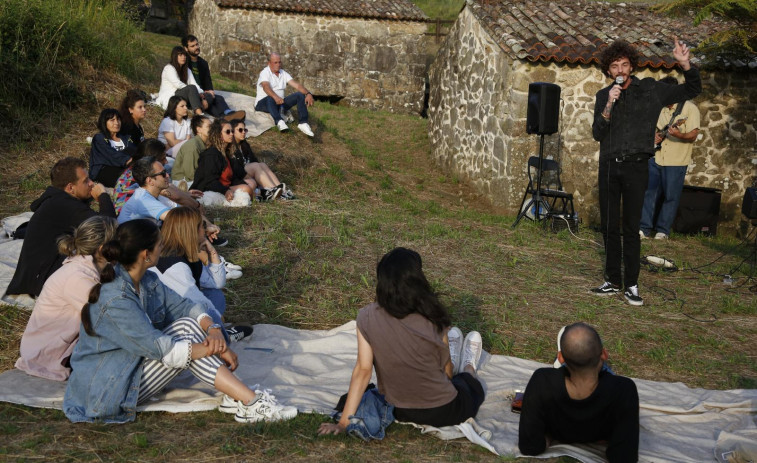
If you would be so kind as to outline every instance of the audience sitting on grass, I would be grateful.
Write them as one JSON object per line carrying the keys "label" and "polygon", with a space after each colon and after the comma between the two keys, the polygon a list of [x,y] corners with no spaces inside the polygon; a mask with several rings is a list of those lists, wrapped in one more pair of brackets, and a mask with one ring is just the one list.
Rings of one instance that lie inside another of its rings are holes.
{"label": "audience sitting on grass", "polygon": [[178,96],[173,96],[169,100],[165,113],[158,130],[158,139],[166,145],[167,149],[166,153],[169,157],[174,158],[181,146],[192,137],[188,115],[187,101],[183,98]]}
{"label": "audience sitting on grass", "polygon": [[280,190],[279,194],[267,193],[268,196],[277,196],[285,200],[291,200],[295,198],[291,190],[287,189],[286,184],[280,182],[278,178],[265,163],[259,161],[255,155],[246,139],[248,131],[244,120],[237,119],[231,121],[234,134],[234,139],[236,146],[234,157],[243,165],[248,178],[253,180],[254,183],[248,182],[253,188],[258,187],[263,194],[278,189]]}
{"label": "audience sitting on grass", "polygon": [[357,317],[358,353],[343,411],[337,423],[321,423],[318,434],[361,433],[360,424],[350,422],[351,415],[370,416],[369,411],[359,409],[364,394],[373,394],[366,390],[375,367],[379,392],[393,408],[393,415],[397,420],[439,427],[459,424],[476,415],[486,393],[476,375],[482,348],[480,333],[472,331],[463,339],[459,328],[451,328],[450,316],[431,288],[422,270],[421,257],[415,251],[397,247],[382,258],[377,267],[376,301],[360,310]]}
{"label": "audience sitting on grass", "polygon": [[99,132],[92,137],[89,162],[89,177],[109,188],[113,188],[118,178],[136,150],[136,146],[131,141],[128,135],[121,135],[121,117],[117,109],[108,108],[102,111],[99,117],[97,125]]}
{"label": "audience sitting on grass", "polygon": [[241,422],[275,421],[295,418],[297,408],[280,405],[267,390],[251,390],[232,373],[238,366],[237,356],[227,345],[220,328],[205,311],[203,306],[181,297],[163,285],[156,274],[146,271],[160,260],[161,238],[159,227],[151,220],[133,220],[119,225],[115,238],[104,245],[101,252],[107,261],[116,263],[111,272],[104,272],[100,283],[93,287],[88,298],[90,303],[82,309],[82,330],[70,362],[72,368],[63,401],[63,411],[72,422],[92,422],[121,423],[135,420],[137,404],[142,404],[158,393],[173,379],[187,369],[202,382],[226,394],[219,410],[235,414],[235,420]]}
{"label": "audience sitting on grass", "polygon": [[146,97],[143,91],[137,90],[129,90],[121,103],[119,110],[122,122],[121,133],[128,136],[133,144],[138,145],[145,139],[144,131],[140,123],[146,118]]}
{"label": "audience sitting on grass", "polygon": [[[140,159],[150,156],[154,157],[159,162],[165,166],[166,162],[165,145],[157,139],[151,138],[143,141],[138,147],[136,152],[129,165],[124,171],[117,181],[114,191],[114,203],[117,214],[120,214],[123,205],[128,201],[139,186],[134,179],[132,173],[132,166]],[[182,191],[172,184],[169,184],[168,188],[162,191],[161,194],[179,204],[197,209],[202,207],[196,199],[202,196],[202,192],[198,190],[190,190],[187,192]]]}
{"label": "audience sitting on grass", "polygon": [[233,156],[235,146],[230,122],[221,119],[216,119],[211,126],[208,139],[208,148],[200,154],[197,168],[194,175],[193,187],[204,192],[211,191],[223,194],[228,201],[232,201],[236,190],[246,193],[253,197],[255,185],[251,178],[247,178],[247,174],[242,163]]}
{"label": "audience sitting on grass", "polygon": [[187,55],[182,47],[178,46],[172,49],[170,63],[165,66],[162,72],[159,92],[156,103],[163,108],[167,108],[170,98],[174,96],[179,96],[189,103],[192,112],[196,115],[201,115],[208,107],[208,103],[205,99],[201,97],[200,87],[197,85],[191,72],[188,72]]}
{"label": "audience sitting on grass", "polygon": [[525,455],[540,455],[554,442],[566,444],[603,442],[607,444],[606,455],[609,462],[636,462],[638,458],[639,432],[639,400],[636,386],[631,379],[615,375],[604,366],[608,355],[596,330],[585,323],[576,323],[565,328],[558,340],[558,361],[561,368],[541,368],[534,372],[525,390],[519,427],[519,450]]}
{"label": "audience sitting on grass", "polygon": [[[226,270],[220,256],[208,239],[205,233],[205,225],[199,211],[185,207],[178,207],[169,211],[161,229],[163,250],[156,266],[149,269],[159,275],[161,282],[181,296],[203,305],[216,323],[223,324],[223,317],[226,307],[226,300],[222,290],[226,283]],[[228,334],[223,328],[226,341],[237,341],[252,333],[252,327],[231,327]]]}
{"label": "audience sitting on grass", "polygon": [[74,230],[73,235],[63,235],[58,240],[58,251],[66,257],[61,267],[47,279],[36,302],[20,342],[20,357],[14,366],[30,375],[58,381],[65,381],[70,373],[69,358],[78,339],[81,322],[81,309],[87,302],[91,288],[100,281],[100,274],[107,264],[100,251],[103,244],[113,239],[117,225],[115,218],[94,216],[85,220]]}
{"label": "audience sitting on grass", "polygon": [[57,238],[71,231],[88,218],[99,214],[88,206],[94,198],[98,201],[100,215],[115,218],[116,216],[110,197],[102,184],[95,184],[88,176],[86,162],[78,158],[68,157],[57,162],[50,171],[51,184],[38,199],[33,202],[30,208],[34,213],[28,224],[16,270],[6,292],[11,295],[28,294],[35,297],[39,294],[47,278],[62,265],[64,257],[57,253]]}
{"label": "audience sitting on grass", "polygon": [[182,145],[178,151],[172,170],[172,175],[173,183],[178,186],[185,185],[188,189],[192,185],[200,154],[207,149],[211,120],[205,116],[194,116],[191,122],[191,129],[194,136],[188,141]]}

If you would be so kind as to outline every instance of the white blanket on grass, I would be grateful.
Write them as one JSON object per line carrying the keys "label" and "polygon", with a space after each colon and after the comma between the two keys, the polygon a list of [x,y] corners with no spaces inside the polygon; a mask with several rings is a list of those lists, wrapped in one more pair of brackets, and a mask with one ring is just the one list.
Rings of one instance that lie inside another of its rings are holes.
{"label": "white blanket on grass", "polygon": [[[275,126],[274,119],[269,113],[255,110],[255,97],[250,96],[238,93],[234,93],[225,91],[216,91],[216,94],[223,96],[229,107],[235,110],[243,110],[247,113],[245,123],[248,130],[248,136],[253,137],[257,137],[269,129]],[[286,118],[287,122],[293,120],[291,114],[287,113]]]}
{"label": "white blanket on grass", "polygon": [[0,296],[2,296],[1,302],[13,305],[17,305],[31,309],[34,304],[34,299],[27,295],[17,295],[9,296],[4,294],[15,272],[23,243],[23,240],[15,240],[7,235],[14,231],[22,224],[29,221],[33,213],[31,212],[26,212],[18,215],[7,217],[2,220],[2,232],[0,232]]}
{"label": "white blanket on grass", "polygon": [[[640,462],[693,462],[720,461],[721,454],[739,447],[746,447],[757,438],[757,390],[741,390],[719,391],[689,388],[682,384],[636,380],[641,402],[640,425]],[[347,391],[356,356],[355,321],[327,331],[296,330],[274,325],[256,325],[252,338],[233,345],[241,360],[237,375],[249,384],[259,383],[273,390],[278,399],[287,404],[296,405],[301,412],[330,413],[339,396]],[[501,455],[518,455],[517,438],[519,415],[510,412],[510,398],[515,389],[524,389],[533,371],[546,365],[527,360],[484,353],[479,372],[488,395],[476,418],[477,426],[492,432],[490,445]],[[0,374],[0,400],[36,407],[60,408],[66,384],[30,377],[16,369]],[[214,409],[220,401],[220,395],[184,374],[162,394],[140,410],[182,412]],[[585,462],[603,461],[603,449],[598,446],[554,445],[542,457],[569,455]],[[463,433],[447,427],[440,437],[460,437]]]}

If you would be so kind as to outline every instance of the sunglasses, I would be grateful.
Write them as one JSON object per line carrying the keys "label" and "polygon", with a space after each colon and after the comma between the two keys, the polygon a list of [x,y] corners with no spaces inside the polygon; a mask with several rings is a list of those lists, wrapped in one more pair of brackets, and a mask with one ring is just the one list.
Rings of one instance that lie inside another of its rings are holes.
{"label": "sunglasses", "polygon": [[248,133],[248,129],[244,128],[243,130],[243,128],[239,128],[238,130],[237,128],[237,132],[242,133]]}
{"label": "sunglasses", "polygon": [[154,174],[148,175],[148,177],[154,178],[159,176],[168,177],[169,173],[165,170],[162,171]]}
{"label": "sunglasses", "polygon": [[227,130],[222,131],[222,133],[226,134],[229,135],[227,134],[232,134],[232,130],[231,129],[227,129]]}

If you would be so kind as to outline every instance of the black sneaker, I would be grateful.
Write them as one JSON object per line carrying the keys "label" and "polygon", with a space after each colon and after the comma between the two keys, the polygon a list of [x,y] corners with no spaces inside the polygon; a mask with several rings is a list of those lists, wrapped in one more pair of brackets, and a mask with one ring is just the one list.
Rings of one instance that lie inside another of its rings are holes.
{"label": "black sneaker", "polygon": [[216,238],[211,244],[215,247],[222,247],[227,245],[229,241],[228,240],[228,239],[219,235]]}
{"label": "black sneaker", "polygon": [[263,194],[263,201],[272,201],[278,198],[282,193],[282,189],[278,186],[277,187],[267,188],[269,189],[264,189]]}
{"label": "black sneaker", "polygon": [[602,285],[596,288],[593,288],[589,291],[593,294],[598,295],[611,295],[616,294],[620,291],[620,287],[609,282],[605,281]]}
{"label": "black sneaker", "polygon": [[252,335],[253,331],[253,327],[241,325],[242,326],[232,326],[226,330],[231,342],[236,342],[240,341],[245,338]]}
{"label": "black sneaker", "polygon": [[633,286],[629,287],[624,291],[624,296],[628,303],[634,306],[643,306],[643,299],[639,295],[638,288],[637,284]]}

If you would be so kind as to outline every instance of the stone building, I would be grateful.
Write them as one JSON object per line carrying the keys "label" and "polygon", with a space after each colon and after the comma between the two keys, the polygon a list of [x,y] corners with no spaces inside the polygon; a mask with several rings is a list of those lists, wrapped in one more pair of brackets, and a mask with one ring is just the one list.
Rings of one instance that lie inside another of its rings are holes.
{"label": "stone building", "polygon": [[[545,156],[558,159],[562,165],[562,179],[566,190],[572,192],[580,215],[592,223],[599,223],[597,180],[599,144],[593,140],[591,131],[595,93],[611,82],[601,74],[598,63],[599,50],[615,39],[623,38],[635,45],[642,55],[642,62],[635,74],[639,77],[651,76],[658,79],[670,74],[683,81],[672,56],[674,34],[692,46],[723,25],[712,20],[693,28],[691,18],[675,19],[650,11],[643,5],[565,0],[516,0],[502,1],[468,0],[430,68],[429,131],[435,157],[438,163],[474,185],[497,205],[516,213],[527,183],[526,163],[529,156],[538,155],[539,136],[526,134],[528,84],[534,82],[552,82],[562,87],[559,132],[546,138]],[[721,225],[737,226],[741,219],[740,206],[746,188],[754,184],[757,165],[757,63],[721,63],[702,68],[703,93],[694,100],[702,115],[700,140],[694,144],[693,164],[687,173],[686,184],[722,189],[720,216]]]}
{"label": "stone building", "polygon": [[276,51],[282,55],[283,67],[317,96],[329,97],[332,102],[341,99],[352,106],[406,113],[421,113],[424,98],[426,61],[423,44],[427,16],[408,0],[282,0],[275,2],[267,0],[196,0],[190,16],[189,31],[200,39],[203,53],[214,71],[238,80],[256,83],[259,72],[265,67],[269,52]]}

